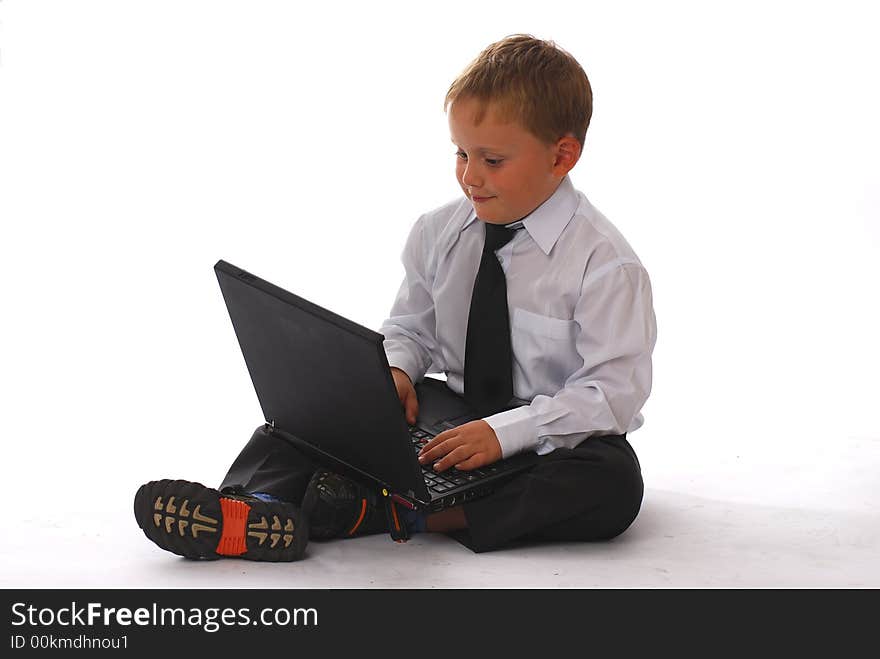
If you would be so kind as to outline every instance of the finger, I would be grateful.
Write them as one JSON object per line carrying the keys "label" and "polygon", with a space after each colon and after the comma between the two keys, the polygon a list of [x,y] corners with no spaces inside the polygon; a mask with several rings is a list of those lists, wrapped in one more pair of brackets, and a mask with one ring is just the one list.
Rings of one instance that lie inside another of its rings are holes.
{"label": "finger", "polygon": [[424,445],[419,455],[423,455],[427,451],[432,449],[438,445],[458,434],[457,433],[454,429],[444,431],[437,435]]}
{"label": "finger", "polygon": [[463,445],[457,447],[442,458],[434,463],[433,468],[436,471],[443,471],[469,458],[474,454],[474,448],[468,445]]}
{"label": "finger", "polygon": [[428,445],[420,452],[418,458],[420,463],[427,464],[444,456],[460,445],[463,440],[458,435],[454,434],[447,439],[429,448]]}
{"label": "finger", "polygon": [[408,423],[415,424],[418,414],[418,403],[417,396],[414,390],[410,389],[404,402],[405,412]]}
{"label": "finger", "polygon": [[447,446],[445,441],[427,450],[423,449],[419,454],[418,459],[421,464],[427,464],[442,457],[455,447],[451,445]]}
{"label": "finger", "polygon": [[485,465],[489,463],[486,452],[479,452],[466,459],[454,465],[456,468],[462,471],[467,471],[475,469]]}

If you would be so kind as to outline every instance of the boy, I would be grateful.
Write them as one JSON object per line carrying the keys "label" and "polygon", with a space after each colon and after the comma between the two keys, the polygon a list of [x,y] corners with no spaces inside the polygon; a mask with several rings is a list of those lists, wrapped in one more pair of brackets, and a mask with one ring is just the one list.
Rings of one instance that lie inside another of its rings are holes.
{"label": "boy", "polygon": [[[640,410],[651,389],[651,354],[657,337],[649,277],[628,243],[571,183],[568,174],[580,157],[593,108],[589,79],[574,58],[553,43],[517,34],[487,47],[449,88],[445,103],[456,160],[456,175],[465,196],[420,217],[402,253],[406,276],[381,332],[396,388],[408,422],[414,423],[419,406],[413,384],[430,372],[446,372],[448,385],[484,417],[439,434],[421,450],[419,460],[440,472],[454,467],[465,472],[527,450],[539,454],[537,463],[484,498],[433,514],[406,512],[407,530],[450,533],[475,551],[486,551],[525,539],[592,540],[613,538],[629,527],[640,509],[643,487],[639,463],[625,436],[642,425]],[[302,556],[308,538],[325,539],[385,531],[384,512],[369,489],[318,467],[289,444],[259,428],[233,464],[219,491],[185,481],[154,481],[139,488],[134,513],[146,535],[164,549],[197,559],[232,555],[259,560],[294,560]],[[529,404],[507,409],[514,398]]]}

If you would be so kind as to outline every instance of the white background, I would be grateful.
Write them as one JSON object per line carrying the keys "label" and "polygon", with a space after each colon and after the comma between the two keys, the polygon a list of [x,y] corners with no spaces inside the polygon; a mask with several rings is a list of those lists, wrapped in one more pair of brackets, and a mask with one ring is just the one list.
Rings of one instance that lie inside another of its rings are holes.
{"label": "white background", "polygon": [[[459,195],[442,101],[448,84],[486,44],[518,31],[554,40],[580,60],[592,82],[596,103],[585,151],[571,178],[629,239],[652,277],[659,330],[653,395],[644,409],[647,424],[630,438],[642,461],[647,486],[733,500],[831,508],[876,508],[878,421],[880,234],[878,44],[868,2],[570,2],[350,3],[6,0],[0,4],[0,220],[3,484],[8,497],[50,501],[54,511],[99,506],[107,498],[130,500],[141,481],[179,476],[216,485],[262,416],[211,268],[221,257],[369,327],[379,327],[403,277],[398,256],[418,215]],[[840,460],[841,447],[866,459]]]}

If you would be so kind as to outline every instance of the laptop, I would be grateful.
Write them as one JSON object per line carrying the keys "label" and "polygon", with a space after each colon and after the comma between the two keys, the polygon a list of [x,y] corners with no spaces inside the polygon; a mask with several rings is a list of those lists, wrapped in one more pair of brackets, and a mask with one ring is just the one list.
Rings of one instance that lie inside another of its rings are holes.
{"label": "laptop", "polygon": [[513,475],[533,465],[538,456],[529,451],[475,470],[463,471],[452,468],[439,473],[417,461],[419,449],[438,433],[479,417],[442,381],[428,377],[415,386],[420,408],[416,423],[409,427],[399,400],[383,346],[383,336],[220,259],[214,269],[267,425],[273,433],[289,442],[327,468],[389,491],[394,500],[408,507],[438,511],[488,494]]}

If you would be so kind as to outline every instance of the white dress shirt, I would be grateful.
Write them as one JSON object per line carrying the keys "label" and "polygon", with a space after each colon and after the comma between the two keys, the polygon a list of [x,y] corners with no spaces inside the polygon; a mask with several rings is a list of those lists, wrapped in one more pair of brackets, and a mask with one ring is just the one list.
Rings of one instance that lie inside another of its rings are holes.
{"label": "white dress shirt", "polygon": [[[529,404],[485,418],[498,437],[504,458],[529,449],[543,455],[559,447],[573,447],[591,435],[620,434],[638,429],[644,421],[640,411],[651,390],[652,372],[651,355],[657,338],[649,276],[634,252],[619,232],[565,177],[552,196],[523,220],[523,229],[497,253],[506,277],[512,343],[514,395]],[[462,395],[467,322],[473,285],[481,257],[485,233],[467,197],[462,197],[418,218],[401,255],[406,274],[388,318],[381,327],[389,365],[403,369],[415,384],[427,373],[446,373],[448,387]]]}

